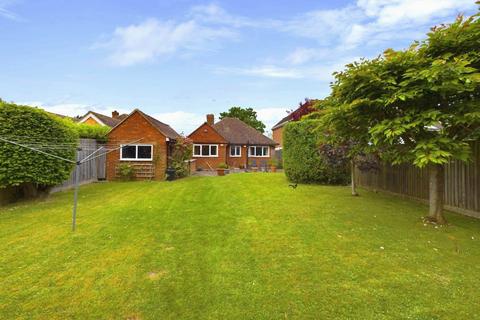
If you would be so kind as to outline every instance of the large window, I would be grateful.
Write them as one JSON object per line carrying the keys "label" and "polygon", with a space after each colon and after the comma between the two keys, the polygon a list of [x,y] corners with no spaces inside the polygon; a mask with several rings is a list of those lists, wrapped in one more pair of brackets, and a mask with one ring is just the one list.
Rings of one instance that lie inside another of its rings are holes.
{"label": "large window", "polygon": [[151,161],[153,158],[153,145],[137,144],[135,145],[122,145],[120,153],[120,160],[137,161]]}
{"label": "large window", "polygon": [[252,157],[269,157],[269,147],[267,146],[250,146],[249,149],[249,156]]}
{"label": "large window", "polygon": [[218,155],[218,145],[214,144],[194,144],[193,155],[197,157],[217,157]]}
{"label": "large window", "polygon": [[241,146],[237,145],[233,145],[231,146],[230,147],[230,156],[233,157],[241,157]]}

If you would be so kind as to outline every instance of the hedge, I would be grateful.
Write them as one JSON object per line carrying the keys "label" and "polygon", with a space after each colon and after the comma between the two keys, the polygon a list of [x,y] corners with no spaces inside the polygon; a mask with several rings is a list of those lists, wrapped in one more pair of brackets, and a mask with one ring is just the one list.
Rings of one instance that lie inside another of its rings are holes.
{"label": "hedge", "polygon": [[350,178],[346,158],[344,162],[333,162],[326,158],[326,154],[322,153],[318,142],[321,133],[316,130],[318,126],[318,120],[303,120],[288,123],[284,128],[283,133],[283,159],[284,170],[287,177],[291,182],[330,184],[348,184]]}
{"label": "hedge", "polygon": [[[74,127],[66,124],[58,118],[40,109],[27,106],[22,106],[4,102],[0,100],[0,136],[5,139],[40,148],[44,151],[71,160],[75,160],[75,151],[78,140],[78,134]],[[0,187],[23,186],[35,189],[44,189],[59,184],[68,178],[73,167],[72,163],[58,159],[5,142],[0,141]]]}

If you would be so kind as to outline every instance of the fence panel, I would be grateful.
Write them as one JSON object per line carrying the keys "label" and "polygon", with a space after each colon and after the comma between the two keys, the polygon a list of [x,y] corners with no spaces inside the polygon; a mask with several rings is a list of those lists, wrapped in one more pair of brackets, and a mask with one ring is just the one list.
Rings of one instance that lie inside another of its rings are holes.
{"label": "fence panel", "polygon": [[[80,179],[80,184],[84,184],[89,183],[96,181],[105,177],[105,165],[106,163],[105,156],[92,160],[81,164],[79,168]],[[78,155],[81,160],[89,155],[100,146],[94,139],[80,139],[80,146],[81,150]],[[74,186],[75,180],[75,170],[73,170],[68,180],[64,181],[62,184],[57,186],[52,189],[52,192],[56,192],[70,188]]]}
{"label": "fence panel", "polygon": [[[465,163],[457,160],[451,162],[445,166],[445,208],[464,214],[480,218],[480,142],[473,144],[473,161],[469,163]],[[399,194],[407,197],[424,200],[428,200],[429,194],[429,188],[428,169],[420,169],[413,166],[405,164],[392,166],[384,163],[377,172],[371,171],[366,172],[356,169],[356,181],[359,186]]]}

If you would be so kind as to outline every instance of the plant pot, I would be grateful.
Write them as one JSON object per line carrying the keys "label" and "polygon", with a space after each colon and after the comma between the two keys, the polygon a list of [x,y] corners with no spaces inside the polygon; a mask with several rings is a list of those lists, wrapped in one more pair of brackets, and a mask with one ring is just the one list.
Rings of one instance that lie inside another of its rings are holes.
{"label": "plant pot", "polygon": [[277,166],[271,166],[271,168],[270,168],[272,173],[275,173],[277,168],[275,167]]}
{"label": "plant pot", "polygon": [[225,174],[225,169],[221,168],[217,168],[217,175],[220,176],[224,176]]}

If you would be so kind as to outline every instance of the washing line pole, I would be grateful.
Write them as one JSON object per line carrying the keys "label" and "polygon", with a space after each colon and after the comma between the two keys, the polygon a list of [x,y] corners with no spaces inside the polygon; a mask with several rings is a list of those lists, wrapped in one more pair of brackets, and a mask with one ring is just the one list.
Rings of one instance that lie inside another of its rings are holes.
{"label": "washing line pole", "polygon": [[81,148],[77,148],[77,160],[75,170],[75,177],[74,202],[72,216],[72,232],[74,232],[76,228],[76,216],[78,197],[79,186],[80,166],[81,165],[80,158],[80,154]]}
{"label": "washing line pole", "polygon": [[46,152],[30,146],[13,141],[8,140],[0,137],[0,141],[1,141],[15,145],[37,152],[47,156],[55,158],[71,163],[75,164],[74,181],[75,185],[74,196],[74,200],[72,216],[72,232],[74,232],[76,228],[76,216],[78,197],[79,186],[80,170],[79,171],[80,165],[84,163],[105,155],[113,151],[117,150],[134,143],[138,142],[144,138],[138,139],[110,150],[101,154],[97,154],[95,157],[91,157],[99,151],[103,149],[103,146],[96,150],[94,152],[83,159],[80,159],[80,153],[78,153],[82,150],[79,146],[77,149],[76,161],[65,158]]}

